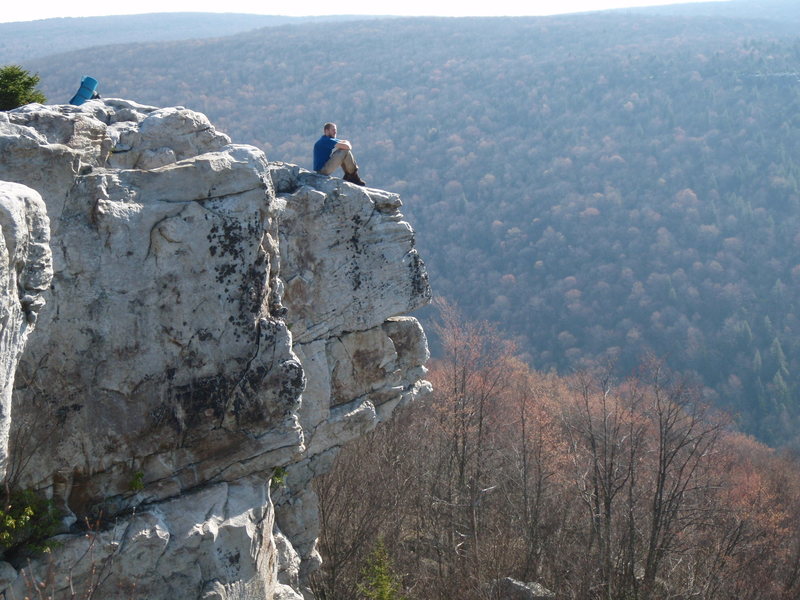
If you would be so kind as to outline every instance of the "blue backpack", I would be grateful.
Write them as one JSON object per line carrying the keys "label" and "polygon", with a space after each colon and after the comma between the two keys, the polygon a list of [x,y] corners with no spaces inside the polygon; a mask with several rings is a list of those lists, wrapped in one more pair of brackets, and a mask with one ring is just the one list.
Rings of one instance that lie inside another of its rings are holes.
{"label": "blue backpack", "polygon": [[90,99],[99,98],[99,95],[96,91],[98,84],[97,80],[88,76],[84,76],[81,81],[80,88],[70,101],[70,104],[78,106]]}

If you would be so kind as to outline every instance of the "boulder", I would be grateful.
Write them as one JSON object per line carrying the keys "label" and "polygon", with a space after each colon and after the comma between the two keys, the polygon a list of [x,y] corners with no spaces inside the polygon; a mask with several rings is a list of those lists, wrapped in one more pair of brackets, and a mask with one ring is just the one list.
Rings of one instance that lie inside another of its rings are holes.
{"label": "boulder", "polygon": [[491,597],[496,600],[554,600],[556,595],[539,584],[534,582],[525,583],[508,577],[493,581],[490,587]]}

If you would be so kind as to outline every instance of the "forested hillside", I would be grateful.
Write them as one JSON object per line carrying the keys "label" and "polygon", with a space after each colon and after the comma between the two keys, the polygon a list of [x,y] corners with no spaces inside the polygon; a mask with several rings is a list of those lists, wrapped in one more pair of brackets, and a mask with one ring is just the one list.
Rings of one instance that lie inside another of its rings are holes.
{"label": "forested hillside", "polygon": [[[543,585],[559,600],[795,600],[800,593],[800,471],[798,461],[727,429],[725,418],[701,404],[694,388],[653,360],[622,381],[601,370],[579,372],[567,377],[533,372],[513,357],[514,350],[487,325],[467,323],[446,305],[442,312],[442,358],[430,364],[434,395],[409,406],[389,423],[344,449],[331,472],[316,481],[323,529],[320,544],[324,564],[312,579],[316,599],[403,598],[410,600],[479,600],[533,596],[492,593],[492,583],[507,577]],[[379,596],[356,593],[379,582],[378,574],[395,584],[400,594]]]}
{"label": "forested hillside", "polygon": [[800,442],[800,147],[800,42],[789,20],[665,16],[649,13],[611,13],[552,18],[478,19],[404,19],[273,27],[218,40],[109,47],[23,63],[42,76],[42,90],[54,101],[67,101],[83,73],[100,79],[100,93],[157,105],[185,105],[201,111],[237,141],[262,146],[270,159],[310,166],[310,149],[325,120],[338,121],[340,135],[353,141],[367,183],[402,193],[436,292],[458,303],[470,318],[489,319],[514,337],[533,368],[563,372],[592,363],[612,363],[619,373],[629,373],[648,352],[664,358],[672,368],[698,378],[709,400],[736,413],[743,429],[773,443]]}

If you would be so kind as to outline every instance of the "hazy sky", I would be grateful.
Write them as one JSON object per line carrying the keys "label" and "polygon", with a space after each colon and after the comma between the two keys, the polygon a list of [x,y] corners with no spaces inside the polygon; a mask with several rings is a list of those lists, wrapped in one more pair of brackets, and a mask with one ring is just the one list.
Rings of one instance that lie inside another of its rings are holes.
{"label": "hazy sky", "polygon": [[303,0],[274,2],[254,0],[145,0],[130,3],[120,2],[111,3],[106,0],[74,0],[57,2],[41,1],[29,4],[17,1],[5,2],[0,12],[0,22],[25,21],[56,17],[71,17],[160,12],[225,12],[297,16],[335,14],[371,14],[459,16],[501,16],[544,15],[640,6],[647,6],[690,2],[699,0],[463,0],[440,1],[436,0],[406,0],[402,2],[380,3],[375,0],[352,0],[348,2],[335,2],[316,0]]}

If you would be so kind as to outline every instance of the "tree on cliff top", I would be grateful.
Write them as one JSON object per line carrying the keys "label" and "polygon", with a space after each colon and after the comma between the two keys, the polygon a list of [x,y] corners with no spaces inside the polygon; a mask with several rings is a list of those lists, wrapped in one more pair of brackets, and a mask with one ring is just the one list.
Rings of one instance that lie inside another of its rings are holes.
{"label": "tree on cliff top", "polygon": [[30,73],[17,65],[8,65],[0,68],[0,110],[9,110],[26,104],[35,102],[42,103],[46,102],[46,97],[39,91],[35,89],[41,78],[37,75]]}

